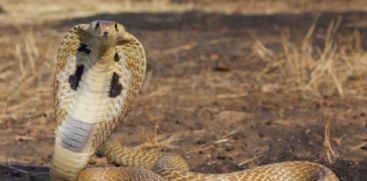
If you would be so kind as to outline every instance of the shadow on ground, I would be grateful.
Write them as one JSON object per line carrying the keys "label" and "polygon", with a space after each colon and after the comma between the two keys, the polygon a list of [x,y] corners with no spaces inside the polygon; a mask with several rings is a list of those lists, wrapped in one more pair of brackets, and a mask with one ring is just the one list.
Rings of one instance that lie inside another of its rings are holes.
{"label": "shadow on ground", "polygon": [[[225,28],[229,28],[235,31],[239,28],[254,29],[261,32],[267,32],[287,27],[300,28],[311,26],[316,16],[320,15],[317,26],[320,27],[327,27],[331,21],[342,18],[344,27],[352,26],[353,25],[348,23],[355,23],[367,18],[367,12],[352,12],[338,13],[332,12],[312,13],[290,14],[255,15],[232,14],[230,15],[215,13],[206,13],[195,11],[194,12],[176,13],[131,13],[109,14],[100,14],[88,17],[69,19],[70,20],[61,21],[57,26],[58,28],[63,27],[70,27],[76,24],[88,23],[94,20],[111,20],[120,22],[131,30],[182,30],[193,31],[198,30],[202,31],[219,30]],[[262,29],[264,28],[271,28],[269,29]]]}

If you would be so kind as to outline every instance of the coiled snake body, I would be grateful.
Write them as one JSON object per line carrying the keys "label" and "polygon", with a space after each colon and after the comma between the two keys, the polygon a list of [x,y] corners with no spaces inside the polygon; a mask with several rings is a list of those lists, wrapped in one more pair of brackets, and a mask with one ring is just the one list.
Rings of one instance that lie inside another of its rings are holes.
{"label": "coiled snake body", "polygon": [[[117,125],[122,120],[138,92],[144,78],[146,66],[146,60],[143,47],[135,37],[127,32],[123,26],[118,23],[110,21],[95,21],[89,24],[76,25],[66,33],[58,53],[55,73],[54,92],[54,106],[58,126],[56,130],[55,147],[51,165],[51,180],[124,180],[128,181],[189,180],[203,180],[234,181],[239,180],[262,181],[282,180],[286,181],[337,181],[338,179],[328,168],[316,163],[298,161],[271,164],[242,171],[224,174],[205,174],[190,172],[187,164],[181,156],[153,151],[136,150],[124,147],[118,144],[108,143],[103,144]],[[91,157],[98,149],[112,161],[116,163],[127,167],[103,168],[86,168]]]}

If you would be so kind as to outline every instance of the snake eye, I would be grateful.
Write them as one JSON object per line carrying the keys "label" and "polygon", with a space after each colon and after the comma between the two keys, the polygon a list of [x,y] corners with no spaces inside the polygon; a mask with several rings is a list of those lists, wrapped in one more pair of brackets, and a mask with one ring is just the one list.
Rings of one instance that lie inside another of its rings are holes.
{"label": "snake eye", "polygon": [[118,26],[115,22],[115,30],[118,32],[119,31]]}
{"label": "snake eye", "polygon": [[95,28],[96,31],[99,27],[100,26],[99,22],[97,22]]}

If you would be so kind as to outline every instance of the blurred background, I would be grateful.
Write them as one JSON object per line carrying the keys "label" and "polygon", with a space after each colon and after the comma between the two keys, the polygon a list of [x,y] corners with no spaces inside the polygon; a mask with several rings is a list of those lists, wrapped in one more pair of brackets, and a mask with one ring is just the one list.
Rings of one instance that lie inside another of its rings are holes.
{"label": "blurred background", "polygon": [[[218,173],[235,171],[275,162],[294,160],[306,160],[321,163],[332,169],[342,180],[355,181],[367,180],[367,34],[367,1],[363,0],[138,0],[81,0],[77,2],[64,0],[0,0],[0,180],[48,180],[48,165],[53,151],[54,131],[56,123],[52,106],[52,72],[58,47],[67,29],[77,24],[88,23],[93,20],[113,20],[121,23],[142,42],[147,52],[148,69],[144,85],[135,105],[114,135],[121,138],[126,145],[146,149],[155,149],[182,154],[195,172]],[[91,161],[90,166],[109,166],[107,159],[96,156]]]}

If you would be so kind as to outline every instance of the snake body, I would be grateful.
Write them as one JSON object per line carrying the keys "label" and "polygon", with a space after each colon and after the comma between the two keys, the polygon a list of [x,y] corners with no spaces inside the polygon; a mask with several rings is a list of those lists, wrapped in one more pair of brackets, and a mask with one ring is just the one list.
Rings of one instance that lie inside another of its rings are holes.
{"label": "snake body", "polygon": [[[188,165],[183,158],[177,155],[163,153],[156,151],[146,151],[127,148],[118,144],[104,143],[114,129],[124,117],[134,100],[142,84],[146,68],[146,60],[143,46],[134,36],[127,32],[121,24],[111,21],[94,21],[89,24],[76,25],[68,30],[62,42],[58,53],[54,80],[54,107],[58,124],[55,134],[55,141],[54,152],[51,163],[51,180],[110,180],[140,181],[149,180],[153,181],[166,180],[191,180],[195,181],[204,180],[232,181],[237,180],[266,181],[276,180],[317,181],[337,181],[338,179],[328,168],[316,163],[298,161],[277,163],[237,172],[222,174],[206,174],[190,172]],[[86,168],[91,157],[98,149],[114,163],[129,167],[107,168]]]}

